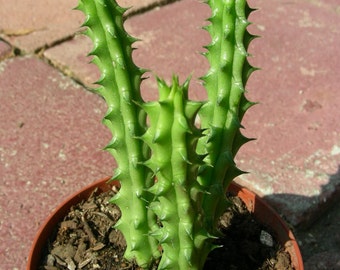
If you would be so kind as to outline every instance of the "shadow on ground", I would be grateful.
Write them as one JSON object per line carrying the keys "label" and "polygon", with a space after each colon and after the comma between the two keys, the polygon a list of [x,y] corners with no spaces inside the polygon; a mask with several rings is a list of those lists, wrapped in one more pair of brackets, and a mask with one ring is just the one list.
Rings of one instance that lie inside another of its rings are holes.
{"label": "shadow on ground", "polygon": [[[318,196],[309,197],[299,196],[291,194],[277,194],[264,197],[268,201],[275,201],[301,204],[296,207],[302,207],[305,205],[316,204],[315,210],[308,212],[307,216],[303,217],[304,222],[303,222],[295,229],[295,234],[299,243],[305,264],[305,270],[340,270],[340,165],[336,174],[329,176],[329,181],[326,185],[322,186],[322,190]],[[326,201],[325,198],[331,198]],[[332,192],[332,196],[328,195]]]}

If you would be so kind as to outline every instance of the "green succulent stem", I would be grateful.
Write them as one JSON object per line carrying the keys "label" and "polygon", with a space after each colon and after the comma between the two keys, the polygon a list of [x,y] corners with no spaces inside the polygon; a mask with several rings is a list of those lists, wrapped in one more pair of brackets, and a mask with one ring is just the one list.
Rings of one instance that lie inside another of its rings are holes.
{"label": "green succulent stem", "polygon": [[150,204],[150,208],[154,211],[162,225],[156,230],[150,233],[161,243],[163,253],[158,269],[201,269],[208,254],[212,249],[205,241],[209,237],[204,227],[203,214],[199,197],[201,191],[197,181],[197,173],[202,160],[196,153],[196,143],[203,133],[194,126],[196,114],[201,106],[199,102],[189,101],[187,95],[189,80],[180,86],[177,77],[173,77],[173,85],[169,86],[162,80],[158,80],[160,99],[156,102],[152,102],[142,105],[150,118],[150,127],[142,138],[151,147],[152,157],[145,164],[151,168],[157,180],[149,190],[155,197],[155,201]]}
{"label": "green succulent stem", "polygon": [[234,158],[239,148],[249,140],[242,135],[240,131],[242,118],[247,109],[254,104],[245,99],[245,85],[248,78],[254,69],[247,61],[248,55],[247,51],[248,45],[253,36],[248,33],[246,29],[249,24],[247,18],[251,11],[247,4],[246,0],[207,0],[207,4],[211,7],[212,14],[209,19],[210,23],[205,29],[209,32],[212,41],[207,47],[205,55],[210,64],[210,68],[206,75],[202,77],[203,83],[208,95],[208,100],[203,106],[199,113],[201,120],[201,128],[207,130],[207,136],[199,140],[198,151],[202,153],[207,153],[206,164],[201,167],[199,181],[209,191],[204,195],[203,206],[205,212],[207,225],[210,232],[214,232],[219,217],[226,208],[225,192],[231,181],[242,172],[236,166]]}
{"label": "green succulent stem", "polygon": [[[86,35],[91,38],[94,45],[92,52],[93,61],[101,70],[100,86],[95,91],[105,99],[108,109],[103,121],[112,133],[112,139],[106,148],[114,157],[117,163],[117,168],[112,179],[120,180],[121,188],[117,195],[111,201],[119,206],[122,215],[116,226],[124,235],[127,245],[125,256],[128,260],[135,260],[139,266],[146,269],[157,259],[161,257],[158,269],[187,270],[197,270],[202,269],[209,253],[214,247],[212,241],[218,233],[216,226],[219,218],[226,206],[225,192],[231,181],[242,172],[236,166],[234,158],[240,147],[249,140],[241,134],[241,122],[245,113],[253,104],[245,98],[245,86],[249,76],[256,69],[247,62],[249,42],[254,38],[246,29],[249,24],[248,17],[252,10],[248,6],[246,0],[206,0],[212,11],[207,30],[211,37],[211,43],[207,46],[205,55],[210,64],[210,69],[202,79],[208,95],[207,101],[195,102],[188,99],[189,79],[180,85],[178,77],[174,76],[171,85],[158,78],[159,97],[157,101],[146,102],[141,98],[140,87],[144,70],[136,66],[132,59],[133,44],[136,40],[125,32],[123,16],[126,10],[120,7],[115,0],[79,0],[78,8],[86,15]],[[198,114],[201,120],[201,126],[197,127],[195,123]]]}
{"label": "green succulent stem", "polygon": [[144,72],[132,62],[132,45],[136,40],[125,32],[123,25],[123,14],[125,10],[112,0],[80,0],[77,8],[86,14],[86,20],[84,24],[87,28],[86,35],[92,39],[94,47],[90,54],[93,55],[93,62],[99,67],[102,76],[98,82],[100,86],[96,91],[104,98],[108,106],[108,110],[103,122],[112,132],[113,138],[106,148],[114,157],[118,165],[113,178],[122,182],[120,191],[112,200],[120,207],[121,217],[116,226],[124,235],[127,245],[125,257],[130,260],[135,259],[139,265],[146,267],[156,258],[160,256],[158,249],[158,244],[157,240],[149,236],[149,232],[156,226],[156,217],[147,208],[148,201],[153,200],[146,191],[152,184],[151,173],[149,169],[141,164],[147,157],[144,142],[137,138],[145,132],[146,118],[144,111],[135,103],[142,102],[140,91],[141,78]]}

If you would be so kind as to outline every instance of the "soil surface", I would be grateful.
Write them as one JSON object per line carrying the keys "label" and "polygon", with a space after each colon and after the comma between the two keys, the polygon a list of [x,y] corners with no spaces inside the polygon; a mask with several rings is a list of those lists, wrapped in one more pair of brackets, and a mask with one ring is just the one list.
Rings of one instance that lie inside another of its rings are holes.
{"label": "soil surface", "polygon": [[[112,270],[125,269],[134,270],[141,269],[134,264],[123,259],[125,240],[121,233],[113,228],[120,216],[120,211],[118,207],[108,202],[115,192],[115,190],[97,195],[93,194],[87,201],[82,202],[71,209],[67,217],[60,223],[55,235],[48,244],[47,252],[39,269],[52,270],[74,270],[78,269],[87,270],[93,269]],[[293,269],[290,265],[289,255],[278,245],[268,229],[258,223],[248,211],[242,201],[236,197],[230,197],[232,205],[221,218],[219,225],[222,236],[215,243],[224,247],[211,251],[204,268],[206,270],[217,269],[248,270],[288,270]],[[157,262],[149,269],[157,270]]]}

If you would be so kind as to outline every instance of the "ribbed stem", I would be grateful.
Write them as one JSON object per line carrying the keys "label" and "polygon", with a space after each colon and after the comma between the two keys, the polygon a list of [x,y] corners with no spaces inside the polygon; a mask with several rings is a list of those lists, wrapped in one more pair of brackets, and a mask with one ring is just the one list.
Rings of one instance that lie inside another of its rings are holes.
{"label": "ribbed stem", "polygon": [[250,24],[247,20],[250,10],[245,0],[208,0],[207,4],[211,7],[212,14],[209,20],[211,24],[205,28],[211,36],[211,44],[206,47],[208,51],[205,55],[210,64],[210,69],[202,79],[208,95],[208,100],[203,106],[199,113],[201,120],[201,127],[207,130],[208,136],[199,141],[198,150],[202,154],[207,153],[206,161],[207,165],[201,167],[199,182],[209,191],[204,197],[203,205],[206,215],[208,228],[212,233],[216,228],[216,222],[226,207],[225,191],[232,179],[241,173],[237,168],[234,162],[234,156],[241,145],[248,141],[240,132],[242,118],[245,112],[252,104],[244,97],[246,81],[253,69],[247,62],[247,48],[250,41],[253,37],[247,32],[246,27]]}
{"label": "ribbed stem", "polygon": [[[130,260],[136,260],[141,267],[147,268],[155,258],[160,256],[158,245],[162,246],[162,258],[159,265],[159,269],[185,270],[190,269],[202,269],[206,258],[211,249],[211,235],[216,233],[216,222],[225,208],[225,191],[232,179],[240,173],[234,162],[234,157],[241,146],[248,141],[240,132],[242,118],[249,107],[254,105],[245,98],[245,83],[254,69],[247,61],[247,49],[250,42],[254,37],[247,32],[248,16],[251,11],[245,0],[207,0],[207,4],[212,8],[211,24],[206,27],[213,41],[207,47],[206,56],[211,66],[208,72],[202,79],[208,95],[208,101],[203,104],[188,100],[188,80],[181,86],[175,76],[171,87],[159,79],[160,98],[158,102],[144,103],[140,93],[140,83],[144,71],[137,67],[132,60],[132,45],[136,40],[125,32],[123,25],[124,9],[118,6],[115,0],[80,0],[78,8],[86,14],[87,35],[92,39],[94,47],[91,53],[102,74],[97,91],[106,100],[108,110],[103,122],[112,132],[113,138],[106,148],[116,159],[118,167],[113,178],[121,181],[121,190],[112,200],[121,208],[122,216],[116,226],[123,234],[127,243],[125,257]],[[206,131],[206,136],[193,125],[198,112],[201,119],[201,129]],[[148,128],[146,117],[151,122]]]}
{"label": "ribbed stem", "polygon": [[152,158],[145,163],[154,171],[157,183],[148,190],[155,195],[155,200],[150,206],[157,216],[161,224],[160,228],[151,233],[159,241],[163,250],[162,258],[159,265],[159,269],[185,270],[190,269],[201,269],[209,252],[212,248],[206,240],[209,238],[204,227],[200,196],[201,191],[197,181],[197,174],[199,166],[202,162],[201,158],[196,154],[196,144],[201,132],[194,127],[194,119],[201,104],[188,101],[187,92],[188,83],[179,86],[178,79],[174,77],[172,86],[167,86],[164,81],[159,80],[160,101],[145,104],[144,108],[150,117],[150,128],[142,138],[149,144],[152,151]]}
{"label": "ribbed stem", "polygon": [[92,39],[94,47],[91,53],[94,57],[93,61],[100,69],[102,76],[98,82],[101,86],[96,90],[105,100],[108,106],[108,111],[103,122],[112,131],[113,139],[106,148],[114,157],[118,166],[114,178],[122,182],[120,192],[112,199],[120,208],[122,215],[116,226],[123,234],[127,243],[125,257],[130,260],[135,259],[140,266],[147,267],[155,257],[159,257],[158,242],[147,234],[156,226],[156,217],[149,212],[147,207],[148,201],[152,200],[151,196],[145,190],[152,185],[151,172],[141,164],[146,158],[145,144],[137,138],[144,133],[146,128],[145,114],[135,102],[143,102],[140,93],[140,84],[143,71],[134,65],[132,58],[132,45],[135,40],[126,33],[123,26],[123,14],[125,10],[118,6],[114,0],[80,0],[78,8],[86,14],[86,20],[84,24],[87,28],[86,34]]}

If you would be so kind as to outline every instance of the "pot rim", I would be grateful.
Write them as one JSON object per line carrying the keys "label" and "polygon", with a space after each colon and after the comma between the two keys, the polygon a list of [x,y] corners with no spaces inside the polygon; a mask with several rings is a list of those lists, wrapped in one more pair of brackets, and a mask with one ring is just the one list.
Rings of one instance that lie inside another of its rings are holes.
{"label": "pot rim", "polygon": [[228,189],[228,191],[237,196],[241,198],[246,205],[249,211],[252,212],[257,220],[264,225],[268,226],[270,228],[274,228],[275,236],[281,244],[290,255],[292,264],[295,268],[300,270],[304,270],[303,261],[300,249],[296,239],[292,231],[287,224],[279,214],[275,211],[273,207],[268,204],[265,200],[247,188],[240,185],[238,183],[232,182]]}

